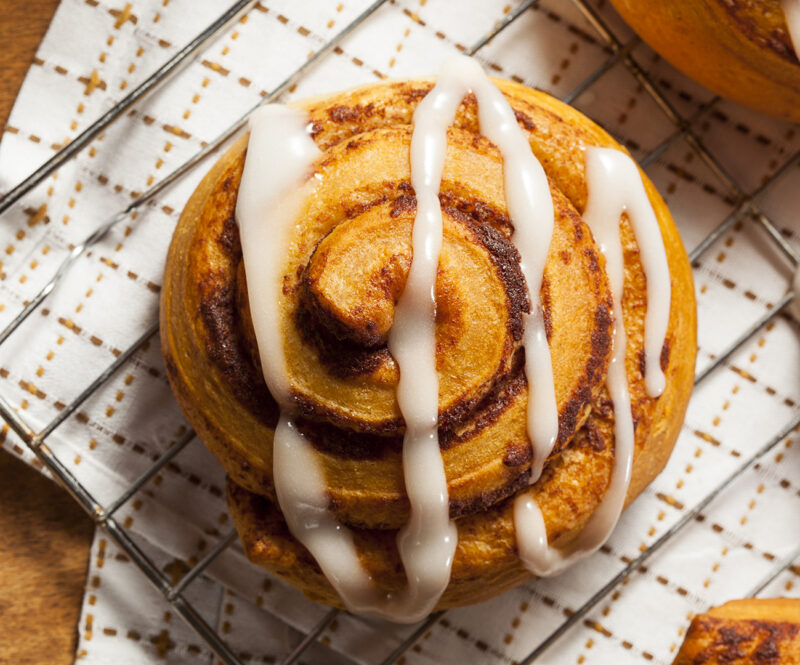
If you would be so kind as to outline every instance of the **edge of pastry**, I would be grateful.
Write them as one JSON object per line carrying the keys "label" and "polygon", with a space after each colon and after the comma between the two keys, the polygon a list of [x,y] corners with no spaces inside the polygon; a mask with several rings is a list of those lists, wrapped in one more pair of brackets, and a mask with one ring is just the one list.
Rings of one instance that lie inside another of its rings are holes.
{"label": "edge of pastry", "polygon": [[697,616],[693,619],[673,665],[794,665],[800,663],[800,599],[774,598],[733,600]]}

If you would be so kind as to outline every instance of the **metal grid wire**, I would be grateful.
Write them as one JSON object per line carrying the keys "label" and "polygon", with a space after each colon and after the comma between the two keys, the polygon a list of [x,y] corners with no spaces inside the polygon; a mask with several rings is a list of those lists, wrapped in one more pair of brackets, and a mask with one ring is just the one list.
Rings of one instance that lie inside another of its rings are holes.
{"label": "metal grid wire", "polygon": [[[0,415],[61,484],[135,564],[179,614],[193,628],[220,660],[228,665],[242,665],[233,651],[184,596],[187,588],[237,538],[232,530],[176,583],[170,582],[115,517],[116,512],[150,479],[185,448],[195,435],[190,430],[111,503],[103,506],[48,447],[46,439],[147,342],[159,331],[156,321],[41,431],[35,431],[6,399],[0,395]],[[703,105],[690,118],[683,118],[631,54],[640,41],[635,37],[624,44],[587,0],[571,0],[605,45],[610,56],[561,100],[569,103],[588,90],[615,65],[622,63],[674,126],[672,133],[639,162],[644,168],[683,139],[723,185],[734,202],[734,210],[696,246],[689,257],[694,264],[722,234],[743,218],[752,218],[793,267],[797,268],[800,257],[758,205],[765,193],[800,161],[800,152],[793,155],[751,194],[746,192],[707,149],[695,131],[696,124],[717,104],[717,97]],[[709,504],[800,425],[799,413],[745,460],[653,542],[632,559],[538,644],[518,663],[525,665],[537,661],[551,646],[632,575],[644,569],[644,564],[705,510]],[[112,109],[34,173],[0,199],[1,213],[77,152],[127,108],[157,86],[244,11],[255,1],[240,0]],[[242,129],[252,109],[209,144],[111,218],[71,251],[49,282],[0,333],[0,345],[41,305],[75,260],[103,238],[108,231],[219,148]],[[258,104],[276,100],[387,1],[377,0],[298,68]],[[786,294],[696,375],[695,385],[699,384],[744,344],[784,311],[795,297],[790,287]],[[472,46],[461,50],[473,56],[528,10],[538,5],[538,0],[524,0]],[[426,619],[382,661],[382,665],[394,663],[440,620],[445,612],[437,612]],[[299,659],[341,611],[332,608],[281,662],[287,665]],[[768,575],[751,590],[750,596],[757,595],[800,556],[800,544],[787,557],[775,563]]]}

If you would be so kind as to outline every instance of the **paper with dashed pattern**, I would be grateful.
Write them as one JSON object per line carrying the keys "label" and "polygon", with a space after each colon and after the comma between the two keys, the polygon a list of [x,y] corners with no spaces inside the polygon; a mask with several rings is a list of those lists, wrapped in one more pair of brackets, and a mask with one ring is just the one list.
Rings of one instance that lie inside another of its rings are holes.
{"label": "paper with dashed pattern", "polygon": [[[362,1],[292,3],[287,0],[263,0],[178,74],[113,124],[86,149],[5,214],[0,232],[0,324],[6,324],[50,277],[70,247],[213,138],[295,69],[367,5]],[[627,511],[609,543],[591,559],[555,579],[527,584],[481,605],[449,612],[406,656],[406,663],[503,663],[521,659],[594,592],[796,416],[800,390],[800,343],[797,323],[783,314],[761,330],[697,389],[669,467]],[[542,662],[614,663],[670,662],[691,615],[729,598],[742,596],[800,543],[799,447],[790,437],[779,444],[546,653]],[[204,171],[202,166],[119,226],[74,265],[46,305],[0,348],[0,391],[35,428],[45,425],[156,318],[165,252],[180,210]],[[63,0],[24,84],[0,143],[0,191],[7,190],[118,100],[217,16],[222,7],[211,0]],[[49,438],[51,449],[102,502],[110,502],[188,429],[170,393],[156,340],[132,359]],[[286,100],[392,77],[430,74],[442,58],[475,42],[510,10],[505,1],[396,0],[387,4],[297,84]],[[100,531],[94,542],[81,621],[78,660],[88,663],[213,662],[211,651]],[[195,440],[118,512],[118,518],[170,579],[176,579],[232,528],[223,497],[223,472],[202,445]],[[238,543],[227,550],[186,594],[246,664],[280,658],[326,611],[246,562]],[[793,269],[750,217],[743,217],[699,259],[695,272],[700,320],[698,368],[702,368],[785,295]],[[477,55],[490,72],[564,96],[612,55],[609,49],[571,2],[542,0]],[[695,133],[744,193],[752,192],[800,147],[796,127],[721,101],[694,123]],[[670,206],[689,250],[732,212],[738,195],[680,138],[646,168]],[[673,125],[620,61],[573,102],[642,158],[675,133]],[[304,661],[378,663],[412,629],[341,615]],[[690,118],[712,95],[672,69],[642,44],[631,52],[682,117]],[[759,204],[790,244],[797,247],[800,171],[794,165],[772,186]],[[797,566],[778,577],[767,592],[797,596]],[[634,36],[605,2],[596,5],[624,45]],[[34,464],[32,456],[5,427],[3,447]]]}

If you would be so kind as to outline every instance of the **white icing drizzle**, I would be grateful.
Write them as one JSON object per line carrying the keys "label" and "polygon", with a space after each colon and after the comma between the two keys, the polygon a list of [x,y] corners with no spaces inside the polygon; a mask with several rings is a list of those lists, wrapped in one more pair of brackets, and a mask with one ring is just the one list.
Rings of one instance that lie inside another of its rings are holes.
{"label": "white icing drizzle", "polygon": [[238,194],[236,211],[248,284],[248,296],[265,382],[281,408],[273,446],[273,474],[279,504],[291,532],[307,547],[348,607],[356,611],[369,612],[377,594],[359,561],[350,530],[342,527],[329,511],[324,475],[312,447],[295,426],[292,417],[294,409],[284,354],[277,294],[281,293],[282,279],[281,265],[290,229],[302,202],[317,181],[302,186],[320,152],[306,131],[305,113],[281,105],[269,105],[255,111],[249,120],[250,134],[247,156]]}
{"label": "white icing drizzle", "polygon": [[533,447],[533,456],[530,479],[532,485],[540,477],[544,463],[552,450],[558,433],[558,417],[551,357],[545,330],[540,300],[540,291],[554,226],[554,208],[547,177],[518,124],[513,109],[500,91],[484,74],[477,62],[464,58],[463,62],[478,70],[471,77],[478,102],[480,127],[483,134],[500,149],[504,162],[504,181],[506,202],[514,228],[512,239],[521,256],[520,266],[527,282],[531,312],[525,316],[525,330],[523,340],[526,356],[525,370],[529,388],[527,419],[527,432]]}
{"label": "white icing drizzle", "polygon": [[800,59],[800,0],[781,0],[782,7],[792,43],[796,54]]}
{"label": "white icing drizzle", "polygon": [[[409,583],[397,595],[380,592],[360,563],[350,530],[329,513],[324,473],[311,445],[294,424],[295,407],[289,384],[277,295],[282,291],[284,247],[303,201],[310,195],[319,180],[309,177],[320,153],[307,131],[304,113],[278,104],[258,109],[250,119],[250,140],[236,208],[247,276],[250,305],[265,381],[282,410],[274,438],[274,480],[279,504],[292,534],[310,551],[349,610],[405,622],[417,622],[432,611],[448,584],[458,531],[449,517],[447,482],[438,442],[438,379],[435,367],[435,284],[442,239],[442,216],[438,196],[447,146],[447,128],[468,91],[477,97],[481,130],[502,151],[506,198],[532,306],[525,327],[526,373],[529,383],[528,432],[534,451],[530,482],[536,482],[558,434],[558,418],[550,353],[543,322],[539,294],[553,227],[553,204],[544,170],[534,155],[506,99],[473,60],[461,55],[446,61],[436,85],[415,110],[410,154],[411,178],[417,199],[417,213],[412,234],[413,258],[405,290],[397,306],[388,346],[400,369],[397,400],[406,425],[403,453],[404,480],[411,507],[409,523],[398,533],[397,544]],[[647,276],[648,299],[645,348],[647,390],[654,397],[663,390],[664,380],[659,361],[669,311],[669,276],[660,233],[635,164],[617,150],[590,148],[585,156],[590,197],[585,217],[605,253],[616,312],[621,312],[623,270],[618,225],[621,212],[627,211],[635,230]],[[515,499],[514,516],[521,559],[537,575],[554,574],[603,543],[620,515],[629,483],[633,451],[633,429],[625,368],[625,330],[617,317],[608,386],[615,405],[615,461],[610,488],[588,524],[567,551],[549,547],[543,518],[537,504],[525,494]]]}
{"label": "white icing drizzle", "polygon": [[450,522],[447,483],[438,443],[438,380],[435,370],[434,308],[433,291],[442,236],[438,194],[442,165],[426,157],[426,138],[436,132],[424,131],[417,140],[417,151],[425,161],[414,181],[424,193],[424,182],[433,182],[432,197],[422,195],[418,215],[423,222],[414,230],[414,261],[403,298],[399,304],[390,340],[402,371],[397,397],[408,426],[402,456],[411,509],[410,522],[398,534],[397,544],[409,582],[399,594],[380,593],[360,563],[351,532],[329,512],[324,474],[312,448],[293,421],[294,405],[289,386],[277,298],[282,282],[281,263],[289,229],[316,180],[302,187],[320,153],[306,131],[305,114],[293,109],[275,105],[262,108],[251,117],[247,160],[239,190],[236,213],[241,236],[252,317],[265,379],[282,410],[273,443],[273,473],[278,501],[291,533],[309,550],[349,610],[399,621],[416,622],[431,613],[449,581],[451,564],[457,541],[457,528]]}
{"label": "white icing drizzle", "polygon": [[438,405],[439,385],[436,365],[435,315],[436,311],[435,286],[440,252],[443,240],[443,221],[438,195],[446,147],[446,129],[461,98],[453,104],[451,97],[452,81],[443,77],[415,110],[413,121],[414,128],[410,148],[411,181],[417,198],[417,209],[412,232],[412,261],[404,290],[396,306],[387,346],[401,371],[396,398],[406,426],[402,450],[404,481],[411,508],[409,523],[399,532],[397,543],[407,574],[410,587],[419,586],[431,611],[447,586],[458,537],[456,525],[449,519],[449,494],[438,438]]}
{"label": "white icing drizzle", "polygon": [[[424,139],[429,147],[426,157],[443,164],[446,145],[446,129],[465,95],[471,91],[477,99],[480,128],[482,133],[499,148],[504,162],[504,182],[506,202],[514,228],[513,240],[521,256],[520,265],[528,287],[531,311],[525,318],[524,346],[526,351],[526,375],[530,389],[528,405],[527,432],[534,451],[530,483],[536,482],[554,445],[558,431],[558,417],[551,359],[540,303],[540,290],[554,223],[553,203],[546,175],[518,124],[513,110],[504,96],[485,74],[477,61],[465,56],[456,56],[445,61],[435,87],[422,102],[414,116],[415,126],[412,142],[412,177],[424,157],[414,152],[414,144],[420,131],[427,128],[427,119],[423,121],[423,113],[436,117],[437,133]],[[438,210],[438,192],[441,169],[440,165],[434,189],[425,192],[425,197],[435,199]],[[419,202],[421,193],[414,180],[414,186]]]}
{"label": "white icing drizzle", "polygon": [[636,164],[624,153],[615,149],[590,147],[586,149],[586,177],[589,196],[583,218],[589,226],[605,258],[615,316],[612,358],[607,376],[607,386],[614,405],[615,423],[614,465],[609,487],[600,505],[576,539],[563,549],[549,547],[543,516],[534,499],[527,494],[518,495],[514,505],[514,516],[520,557],[529,570],[540,577],[554,575],[597,550],[607,539],[621,515],[630,481],[634,448],[634,432],[625,363],[627,341],[622,314],[624,263],[620,235],[620,217],[624,211],[633,225],[647,282],[647,311],[645,319],[646,389],[651,396],[658,396],[663,389],[665,380],[660,365],[660,352],[666,334],[671,296],[668,266],[662,237]]}
{"label": "white icing drizzle", "polygon": [[300,111],[281,105],[268,105],[255,110],[249,120],[250,134],[245,164],[237,197],[236,214],[247,278],[250,309],[265,380],[272,395],[283,409],[292,409],[292,404],[280,325],[279,300],[275,295],[281,292],[282,281],[281,264],[288,241],[288,232],[296,214],[315,183],[303,187],[303,182],[312,172],[312,165],[321,153],[306,131],[306,118]]}
{"label": "white icing drizzle", "polygon": [[[634,231],[646,280],[647,304],[644,327],[645,387],[649,396],[655,398],[660,396],[665,386],[665,377],[661,367],[661,354],[668,327],[671,296],[670,277],[665,248],[654,211],[650,203],[637,165],[629,156],[617,149],[591,147],[586,150],[586,170],[589,195],[584,217],[607,260],[607,267],[612,294],[621,300],[623,287],[622,273],[624,266],[621,254],[617,256],[620,230],[619,217],[625,211]],[[620,305],[615,302],[613,310],[622,316]],[[620,271],[619,275],[612,276],[612,271]],[[613,251],[613,263],[608,259]]]}

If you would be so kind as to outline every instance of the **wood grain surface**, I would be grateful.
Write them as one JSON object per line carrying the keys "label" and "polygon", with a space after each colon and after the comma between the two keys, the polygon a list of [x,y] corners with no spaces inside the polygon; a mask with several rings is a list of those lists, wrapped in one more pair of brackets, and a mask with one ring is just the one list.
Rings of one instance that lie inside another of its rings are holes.
{"label": "wood grain surface", "polygon": [[[3,624],[0,630],[0,663],[46,663],[59,665],[73,662],[77,640],[77,628],[93,528],[90,520],[64,491],[10,454],[0,450],[0,615]],[[20,85],[59,0],[0,0],[0,127],[4,127]]]}

